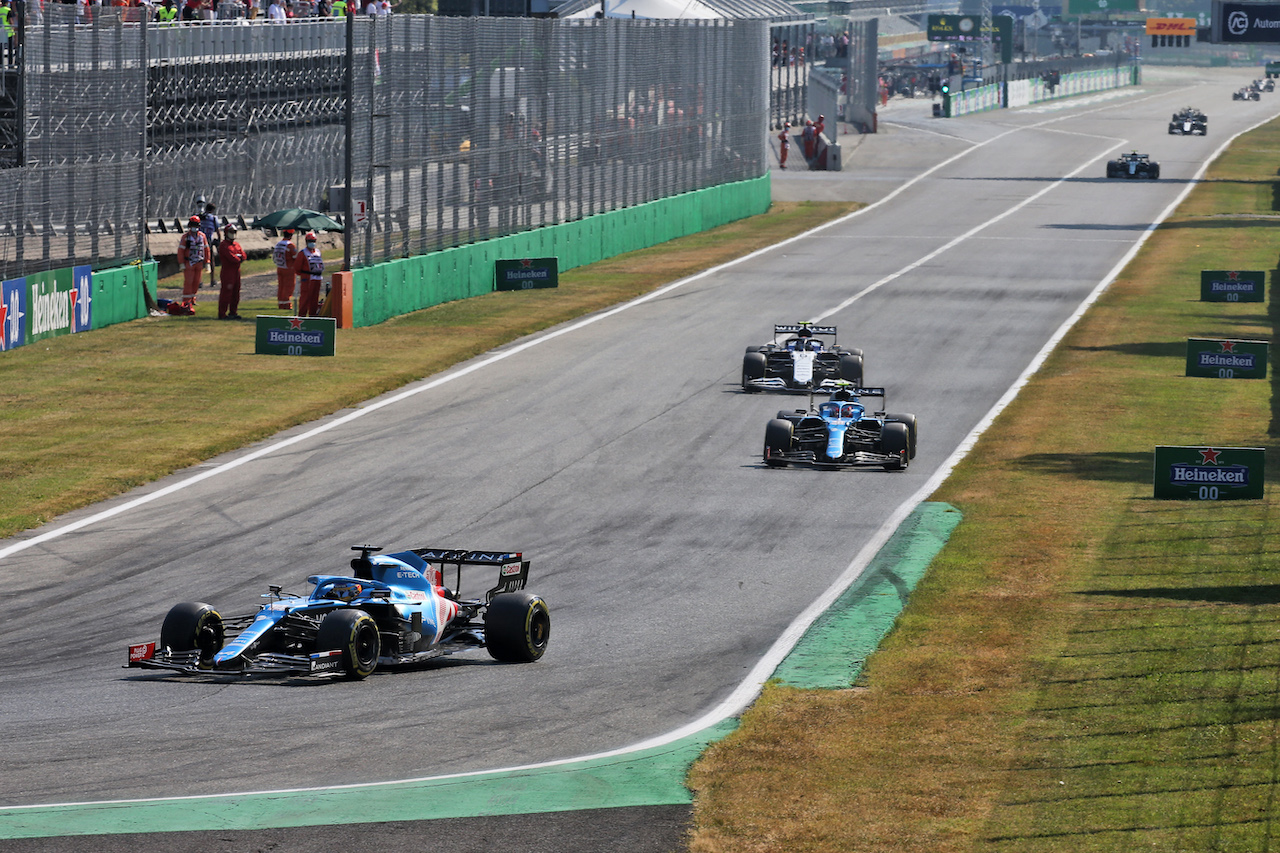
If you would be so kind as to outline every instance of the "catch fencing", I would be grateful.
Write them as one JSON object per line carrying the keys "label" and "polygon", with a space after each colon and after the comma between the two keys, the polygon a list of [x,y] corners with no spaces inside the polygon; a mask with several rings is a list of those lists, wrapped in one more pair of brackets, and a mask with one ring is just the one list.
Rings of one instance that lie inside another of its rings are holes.
{"label": "catch fencing", "polygon": [[19,150],[13,168],[0,169],[0,277],[83,264],[101,267],[148,256],[148,239],[165,252],[173,239],[156,233],[191,214],[197,195],[216,203],[221,216],[252,218],[286,206],[329,210],[346,219],[352,268],[588,217],[703,188],[759,177],[767,171],[761,130],[769,119],[769,30],[765,20],[667,21],[446,18],[406,15],[278,23],[244,20],[181,25],[144,24],[126,20],[111,7],[95,7],[92,22],[76,24],[74,6],[48,3],[41,19],[25,22]]}

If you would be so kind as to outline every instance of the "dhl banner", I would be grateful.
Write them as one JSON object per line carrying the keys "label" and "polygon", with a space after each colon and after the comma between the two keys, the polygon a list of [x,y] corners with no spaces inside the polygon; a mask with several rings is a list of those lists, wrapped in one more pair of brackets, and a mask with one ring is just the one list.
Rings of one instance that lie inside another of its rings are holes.
{"label": "dhl banner", "polygon": [[1146,35],[1188,36],[1193,39],[1196,35],[1196,26],[1197,22],[1195,18],[1146,18]]}

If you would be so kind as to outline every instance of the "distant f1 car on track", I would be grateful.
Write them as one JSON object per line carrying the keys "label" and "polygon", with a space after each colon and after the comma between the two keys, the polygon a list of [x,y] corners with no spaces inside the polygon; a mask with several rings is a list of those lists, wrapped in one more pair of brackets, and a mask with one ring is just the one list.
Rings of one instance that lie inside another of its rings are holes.
{"label": "distant f1 car on track", "polygon": [[1158,179],[1160,174],[1160,168],[1159,164],[1150,160],[1149,155],[1134,151],[1118,158],[1108,161],[1106,168],[1106,178],[1115,178]]}
{"label": "distant f1 car on track", "polygon": [[861,397],[885,397],[885,388],[855,388],[845,384],[830,394],[830,399],[815,406],[811,394],[809,410],[781,411],[767,424],[763,452],[764,462],[771,467],[798,465],[822,468],[839,468],[863,466],[879,466],[891,471],[905,470],[916,453],[917,422],[914,414],[888,414],[882,411],[868,412],[860,401]]}
{"label": "distant f1 car on track", "polygon": [[1248,87],[1243,87],[1232,94],[1232,100],[1246,100],[1261,101],[1260,91],[1254,88]]}
{"label": "distant f1 car on track", "polygon": [[[859,349],[848,349],[835,345],[837,327],[802,322],[795,324],[774,324],[774,342],[760,346],[748,346],[744,355],[742,371],[742,386],[745,393],[764,390],[799,391],[834,388],[836,382],[843,380],[858,385],[863,382],[863,352]],[[829,344],[823,337],[831,337]]]}
{"label": "distant f1 car on track", "polygon": [[[482,647],[499,661],[532,662],[543,656],[549,640],[550,618],[544,599],[524,591],[529,565],[520,553],[424,548],[378,556],[379,546],[353,546],[361,555],[351,561],[352,575],[313,575],[308,578],[314,589],[305,597],[283,592],[279,586],[270,586],[266,603],[255,613],[225,618],[209,604],[191,602],[175,605],[164,618],[159,641],[129,645],[128,666],[169,670],[189,674],[343,675],[358,680],[371,674],[378,666],[414,663]],[[497,572],[497,582],[482,597],[463,598],[459,591],[464,567],[485,566]],[[454,587],[447,585],[446,571],[456,571]]]}
{"label": "distant f1 car on track", "polygon": [[1201,111],[1195,108],[1187,107],[1173,115],[1168,127],[1168,134],[1173,135],[1207,135],[1207,116]]}

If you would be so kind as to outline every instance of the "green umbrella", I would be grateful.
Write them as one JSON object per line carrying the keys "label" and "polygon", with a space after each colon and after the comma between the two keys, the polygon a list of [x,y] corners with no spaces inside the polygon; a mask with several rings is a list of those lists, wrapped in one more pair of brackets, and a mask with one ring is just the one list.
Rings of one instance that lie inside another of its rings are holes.
{"label": "green umbrella", "polygon": [[307,209],[292,208],[273,212],[263,217],[256,217],[251,227],[256,228],[267,226],[279,229],[344,231],[343,225],[325,214]]}

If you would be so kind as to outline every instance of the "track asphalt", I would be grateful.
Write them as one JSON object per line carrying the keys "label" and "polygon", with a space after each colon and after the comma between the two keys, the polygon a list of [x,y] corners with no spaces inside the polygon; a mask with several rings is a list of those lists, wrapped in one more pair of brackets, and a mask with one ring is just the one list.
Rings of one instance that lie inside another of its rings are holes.
{"label": "track asphalt", "polygon": [[[542,767],[348,787],[189,798],[0,809],[0,851],[93,851],[97,853],[266,850],[279,851],[334,850],[349,841],[383,851],[416,849],[425,836],[439,853],[502,849],[506,851],[667,851],[684,849],[692,799],[683,782],[686,771],[706,745],[733,732],[737,721],[730,719],[672,742],[635,752]],[[811,627],[774,674],[781,682],[807,688],[842,688],[855,682],[865,661],[888,632],[920,577],[960,520],[960,513],[945,503],[921,503],[881,549],[863,574]]]}

